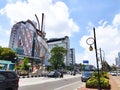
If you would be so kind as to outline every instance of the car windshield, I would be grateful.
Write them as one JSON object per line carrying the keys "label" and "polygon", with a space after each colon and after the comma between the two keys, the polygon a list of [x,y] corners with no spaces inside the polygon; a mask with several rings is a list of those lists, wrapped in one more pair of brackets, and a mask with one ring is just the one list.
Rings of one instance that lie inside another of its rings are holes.
{"label": "car windshield", "polygon": [[84,75],[82,76],[92,76],[92,73],[88,72],[86,72],[82,74]]}
{"label": "car windshield", "polygon": [[52,71],[49,73],[51,75],[55,73],[56,72]]}
{"label": "car windshield", "polygon": [[95,71],[97,69],[92,65],[86,65],[84,69],[86,71]]}

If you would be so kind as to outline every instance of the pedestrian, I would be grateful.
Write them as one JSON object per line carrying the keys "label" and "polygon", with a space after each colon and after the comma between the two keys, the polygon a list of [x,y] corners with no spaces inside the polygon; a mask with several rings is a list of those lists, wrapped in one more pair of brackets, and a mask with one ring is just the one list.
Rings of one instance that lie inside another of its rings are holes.
{"label": "pedestrian", "polygon": [[63,71],[61,71],[60,74],[60,78],[63,78]]}

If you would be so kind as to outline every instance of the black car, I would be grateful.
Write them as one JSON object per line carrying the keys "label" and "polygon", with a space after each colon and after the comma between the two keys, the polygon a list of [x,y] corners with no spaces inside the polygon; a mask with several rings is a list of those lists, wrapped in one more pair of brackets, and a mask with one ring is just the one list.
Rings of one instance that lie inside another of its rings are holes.
{"label": "black car", "polygon": [[52,71],[46,76],[51,77],[60,77],[60,72],[56,70],[54,71]]}
{"label": "black car", "polygon": [[19,84],[19,77],[15,71],[0,71],[0,90],[18,90]]}
{"label": "black car", "polygon": [[86,71],[87,72],[83,72],[81,77],[81,81],[84,82],[85,82],[92,76],[92,72]]}

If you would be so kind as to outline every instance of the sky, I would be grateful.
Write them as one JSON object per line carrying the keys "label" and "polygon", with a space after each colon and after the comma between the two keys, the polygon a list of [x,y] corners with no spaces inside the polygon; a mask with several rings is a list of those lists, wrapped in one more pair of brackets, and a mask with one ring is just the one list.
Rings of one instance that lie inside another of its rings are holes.
{"label": "sky", "polygon": [[[8,47],[9,43],[9,40],[12,26],[16,23],[20,21],[25,21],[29,19],[32,20],[36,21],[35,14],[36,14],[41,22],[42,14],[43,13],[45,14],[44,25],[44,29],[46,33],[46,38],[60,38],[65,36],[69,36],[70,40],[70,46],[71,48],[75,48],[75,55],[76,63],[83,63],[84,60],[89,60],[89,64],[96,65],[95,50],[94,48],[93,51],[89,51],[89,46],[86,42],[86,40],[90,37],[94,37],[93,31],[93,27],[95,27],[96,37],[98,56],[99,56],[100,47],[102,50],[102,55],[107,62],[111,65],[115,64],[115,58],[118,57],[118,53],[120,50],[120,9],[119,4],[120,6],[120,0],[0,0],[0,46],[4,47]],[[94,47],[94,43],[92,46]]]}

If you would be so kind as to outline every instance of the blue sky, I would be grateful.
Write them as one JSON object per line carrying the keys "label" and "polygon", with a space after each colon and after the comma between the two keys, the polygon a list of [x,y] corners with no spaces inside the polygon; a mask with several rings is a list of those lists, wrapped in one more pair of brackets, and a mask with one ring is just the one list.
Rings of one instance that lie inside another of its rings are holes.
{"label": "blue sky", "polygon": [[0,46],[7,47],[8,47],[10,32],[11,29],[13,24],[22,20],[22,21],[26,21],[28,19],[34,20],[36,21],[34,14],[37,14],[39,19],[41,20],[41,13],[45,13],[45,32],[47,33],[46,37],[48,38],[61,37],[66,36],[66,35],[70,37],[70,40],[71,48],[75,48],[76,53],[76,62],[78,63],[82,63],[84,59],[85,60],[89,60],[90,64],[96,64],[95,57],[95,51],[91,52],[87,49],[90,47],[86,44],[86,39],[89,37],[93,37],[93,27],[97,28],[96,29],[96,32],[98,48],[102,48],[103,51],[104,49],[105,54],[105,58],[107,62],[111,65],[115,62],[115,58],[119,56],[117,55],[120,50],[120,9],[119,4],[120,6],[120,0],[0,0]]}

